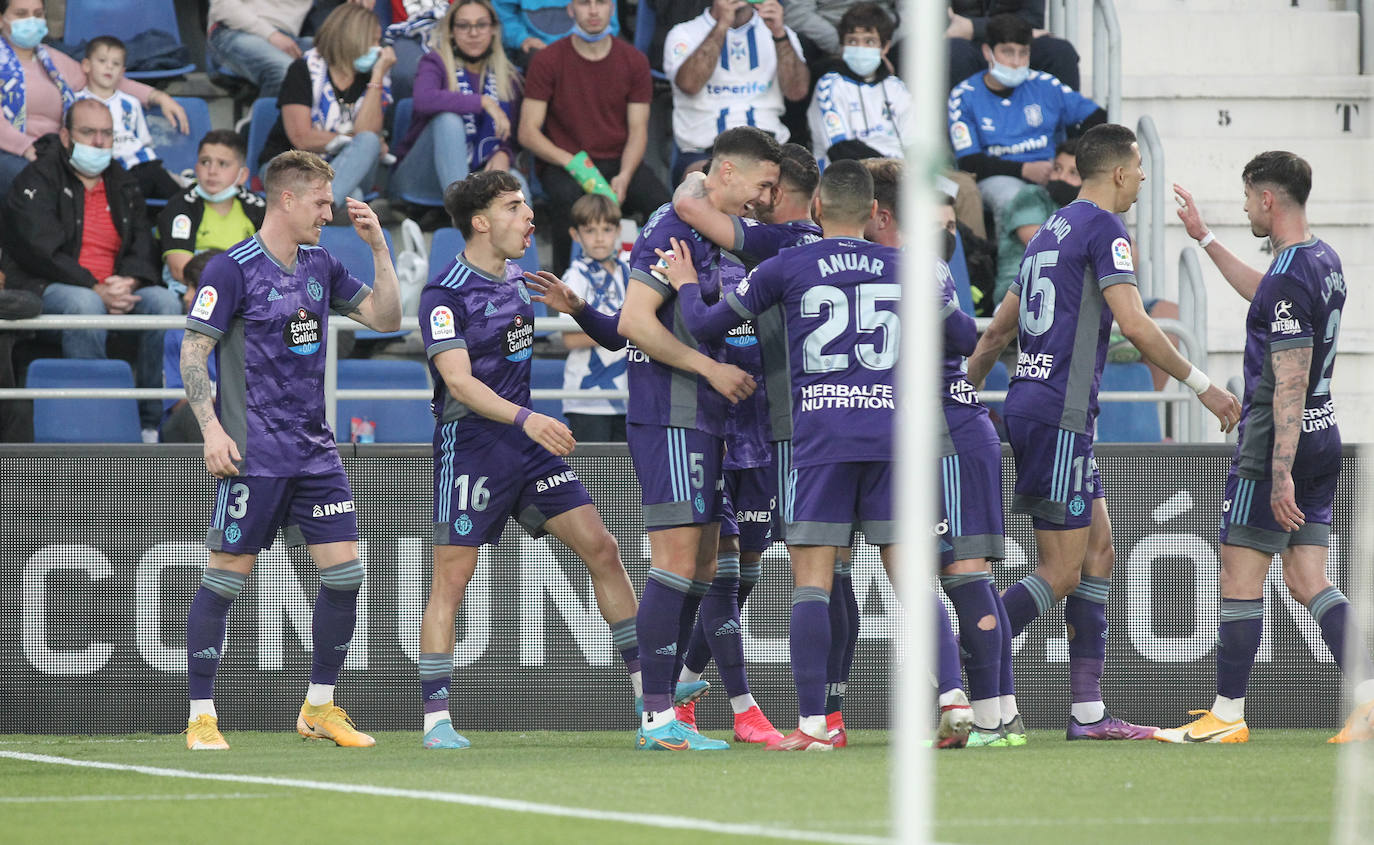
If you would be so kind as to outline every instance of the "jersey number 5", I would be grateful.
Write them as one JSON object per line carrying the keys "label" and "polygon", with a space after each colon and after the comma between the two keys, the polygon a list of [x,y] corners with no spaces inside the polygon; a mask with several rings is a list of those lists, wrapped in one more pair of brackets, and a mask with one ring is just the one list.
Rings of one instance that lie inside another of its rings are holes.
{"label": "jersey number 5", "polygon": [[[826,354],[823,349],[844,334],[850,327],[849,300],[844,290],[829,285],[820,285],[808,289],[802,297],[801,314],[805,317],[825,317],[824,322],[807,336],[803,345],[805,372],[822,373],[847,370],[849,366],[849,356],[842,352]],[[876,343],[855,343],[853,348],[861,366],[873,370],[890,370],[896,362],[900,345],[900,321],[897,312],[878,308],[879,302],[898,302],[901,297],[900,285],[885,283],[859,284],[856,289],[856,319],[855,332],[860,335],[883,331],[881,346]]]}
{"label": "jersey number 5", "polygon": [[1057,265],[1058,250],[1044,250],[1026,258],[1020,266],[1019,277],[1021,292],[1019,319],[1021,329],[1029,335],[1038,336],[1049,330],[1054,320],[1056,290],[1053,284],[1042,272]]}

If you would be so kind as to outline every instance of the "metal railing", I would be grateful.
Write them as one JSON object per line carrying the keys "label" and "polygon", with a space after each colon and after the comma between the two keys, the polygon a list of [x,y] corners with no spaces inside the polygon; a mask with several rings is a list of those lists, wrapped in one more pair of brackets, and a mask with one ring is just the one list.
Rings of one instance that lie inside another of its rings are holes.
{"label": "metal railing", "polygon": [[1137,133],[1143,168],[1148,176],[1145,186],[1146,190],[1138,196],[1136,211],[1136,276],[1143,300],[1164,296],[1165,252],[1165,214],[1168,198],[1164,150],[1159,134],[1151,117],[1146,114],[1138,120]]}
{"label": "metal railing", "polygon": [[1093,0],[1093,36],[1092,40],[1093,62],[1093,100],[1107,110],[1109,122],[1120,123],[1122,91],[1121,70],[1122,31],[1113,0]]}

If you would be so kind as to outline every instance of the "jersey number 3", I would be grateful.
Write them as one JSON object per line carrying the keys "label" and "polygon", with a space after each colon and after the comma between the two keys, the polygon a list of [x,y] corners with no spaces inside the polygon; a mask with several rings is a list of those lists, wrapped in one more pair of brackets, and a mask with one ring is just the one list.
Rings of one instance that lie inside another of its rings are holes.
{"label": "jersey number 3", "polygon": [[[805,317],[825,317],[824,322],[806,336],[803,346],[805,372],[812,373],[843,371],[849,368],[849,357],[845,352],[823,353],[825,347],[845,334],[850,327],[849,300],[844,290],[830,285],[818,285],[807,290],[801,300],[801,314]],[[900,285],[885,283],[867,283],[856,286],[856,333],[863,336],[882,330],[881,343],[854,343],[853,350],[862,366],[871,370],[889,370],[896,364],[900,342],[900,321],[897,312],[878,308],[879,302],[898,302],[901,297]]]}
{"label": "jersey number 3", "polygon": [[1050,329],[1054,320],[1056,290],[1053,284],[1043,273],[1057,264],[1058,250],[1044,250],[1026,258],[1021,264],[1019,274],[1021,289],[1019,320],[1022,331],[1033,336],[1040,336]]}

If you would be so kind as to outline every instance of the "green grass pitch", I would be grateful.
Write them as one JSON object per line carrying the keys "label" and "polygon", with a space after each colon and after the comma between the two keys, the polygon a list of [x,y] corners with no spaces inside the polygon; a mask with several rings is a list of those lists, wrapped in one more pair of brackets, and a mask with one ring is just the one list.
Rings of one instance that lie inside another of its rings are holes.
{"label": "green grass pitch", "polygon": [[[890,834],[889,754],[885,732],[854,732],[849,748],[830,754],[777,754],[746,746],[719,753],[676,754],[635,752],[629,733],[471,733],[475,748],[457,752],[424,751],[416,733],[383,733],[372,750],[340,749],[285,733],[229,733],[230,753],[189,753],[180,737],[146,735],[84,737],[0,736],[0,752],[228,776],[218,781],[0,757],[0,810],[6,842],[363,842],[622,843],[716,841],[875,841]],[[1248,745],[1181,747],[1152,743],[1065,743],[1061,733],[1034,731],[1026,748],[936,752],[936,841],[950,843],[1270,843],[1325,842],[1329,838],[1338,756],[1322,731],[1257,731]],[[650,827],[615,814],[686,817],[709,824],[701,829]],[[454,802],[443,793],[526,802],[505,808]],[[281,780],[361,786],[371,794],[330,791]],[[532,805],[594,812],[583,818],[532,813]],[[274,782],[233,780],[240,775]]]}

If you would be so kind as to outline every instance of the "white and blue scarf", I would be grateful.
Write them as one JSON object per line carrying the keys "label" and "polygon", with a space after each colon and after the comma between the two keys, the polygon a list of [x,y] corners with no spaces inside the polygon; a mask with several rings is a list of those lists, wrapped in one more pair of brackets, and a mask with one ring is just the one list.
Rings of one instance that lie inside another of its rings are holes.
{"label": "white and blue scarf", "polygon": [[[312,125],[319,129],[347,135],[353,134],[356,115],[362,104],[361,97],[349,106],[340,102],[330,77],[327,62],[313,47],[304,54],[312,85],[312,96],[311,115]],[[391,100],[388,77],[383,83],[382,102],[383,109]]]}
{"label": "white and blue scarf", "polygon": [[[22,63],[7,40],[0,38],[0,110],[5,120],[21,132],[25,130],[27,122],[26,81]],[[46,47],[40,44],[35,49],[35,54],[51,80],[58,89],[63,103],[63,114],[76,101],[76,95],[57,69]]]}

